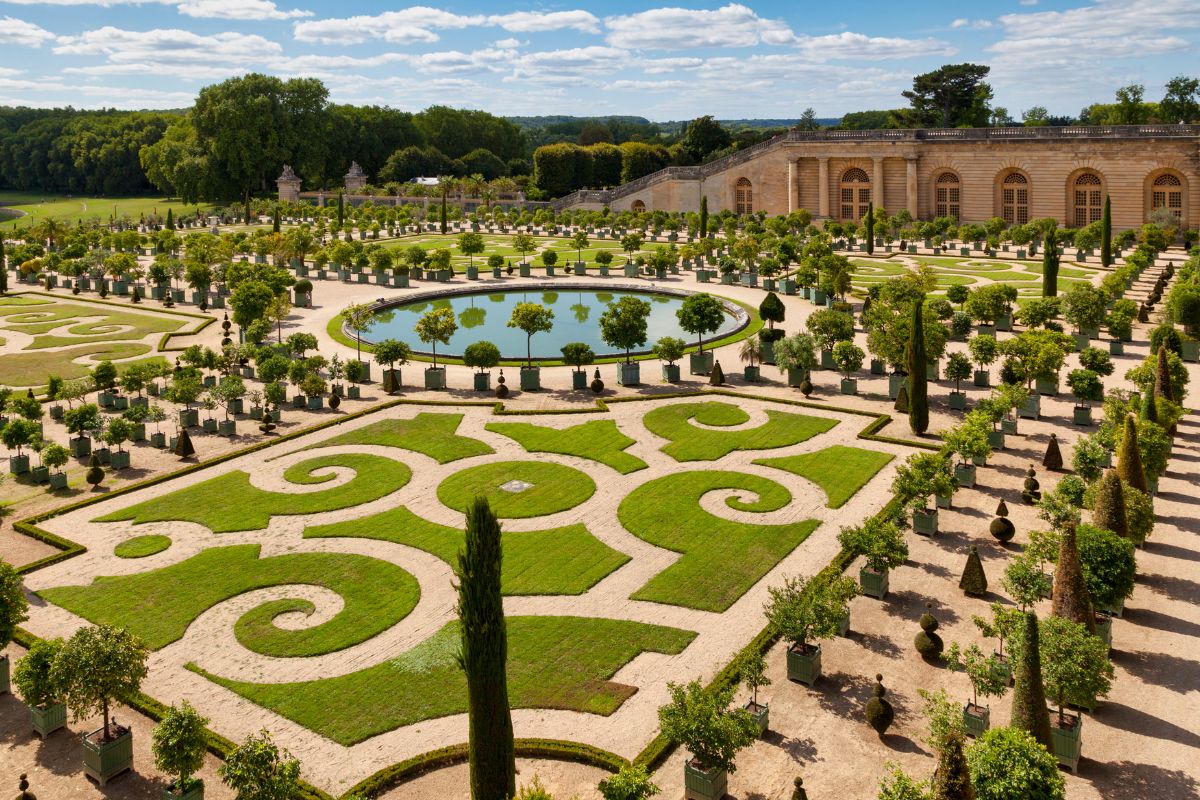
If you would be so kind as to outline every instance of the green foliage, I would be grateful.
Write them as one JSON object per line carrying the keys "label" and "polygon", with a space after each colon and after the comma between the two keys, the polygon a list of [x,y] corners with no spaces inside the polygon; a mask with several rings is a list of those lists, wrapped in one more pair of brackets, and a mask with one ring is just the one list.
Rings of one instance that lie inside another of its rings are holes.
{"label": "green foliage", "polygon": [[595,362],[595,354],[590,346],[586,343],[574,342],[564,345],[561,349],[564,363],[572,366],[577,369]]}
{"label": "green foliage", "polygon": [[488,369],[495,367],[499,363],[501,355],[499,349],[494,343],[487,341],[479,341],[467,346],[463,353],[463,361],[466,366],[479,369],[481,373]]}
{"label": "green foliage", "polygon": [[[648,412],[643,418],[643,423],[650,432],[669,441],[661,450],[680,462],[717,460],[734,451],[782,448],[800,443],[835,427],[837,421],[826,418],[782,412],[772,409],[766,410],[767,422],[756,428],[728,431],[712,430],[713,427],[738,426],[751,420],[744,410],[730,403],[708,401],[665,405]],[[700,428],[692,420],[701,425],[710,427]]]}
{"label": "green foliage", "polygon": [[698,336],[699,351],[703,351],[703,343],[704,335],[718,330],[724,321],[724,310],[721,302],[711,295],[704,293],[687,296],[676,313],[680,327],[687,332]]}
{"label": "green foliage", "polygon": [[619,772],[599,782],[598,789],[604,800],[642,800],[660,793],[659,787],[651,781],[646,766],[641,764],[622,766]]}
{"label": "green foliage", "polygon": [[1121,480],[1142,492],[1148,492],[1146,472],[1142,463],[1138,438],[1138,424],[1134,414],[1126,414],[1123,431],[1117,450],[1117,463],[1116,470]]}
{"label": "green foliage", "polygon": [[786,314],[786,310],[783,303],[774,292],[768,292],[766,296],[759,307],[759,314],[762,319],[768,323],[769,329],[773,329],[776,322],[780,323],[784,322]]}
{"label": "green foliage", "polygon": [[1051,592],[1051,580],[1042,572],[1041,565],[1026,552],[1009,562],[1000,583],[1022,609],[1030,609],[1040,599]]}
{"label": "green foliage", "polygon": [[925,433],[929,423],[928,400],[928,385],[926,372],[927,358],[925,343],[925,330],[922,320],[923,301],[918,301],[913,304],[912,319],[907,354],[908,379],[907,384],[909,408],[908,412],[910,429],[918,435]]}
{"label": "green foliage", "polygon": [[1040,640],[1042,675],[1047,694],[1055,700],[1059,710],[1059,721],[1063,720],[1063,708],[1068,701],[1090,704],[1096,698],[1105,696],[1110,689],[1114,670],[1108,658],[1108,645],[1083,625],[1054,614],[1040,621]]}
{"label": "green foliage", "polygon": [[806,325],[814,340],[816,345],[822,349],[832,350],[837,342],[854,340],[854,321],[852,316],[844,312],[830,309],[819,309],[809,315]]}
{"label": "green foliage", "polygon": [[881,739],[894,720],[895,714],[894,709],[891,704],[886,698],[886,689],[882,683],[882,674],[876,674],[876,683],[872,690],[872,697],[866,702],[865,713],[868,724],[877,732]]}
{"label": "green foliage", "polygon": [[458,324],[453,309],[446,307],[439,307],[428,310],[416,323],[414,330],[421,341],[431,345],[433,356],[433,367],[437,367],[436,347],[438,343],[447,345],[450,339],[458,328]]}
{"label": "green foliage", "polygon": [[839,622],[848,609],[848,601],[859,593],[858,585],[853,580],[843,576],[835,578],[793,576],[784,578],[783,586],[768,587],[770,599],[764,606],[764,613],[769,623],[785,640],[803,648],[811,642],[836,636],[839,629]]}
{"label": "green foliage", "polygon": [[1116,469],[1108,469],[1098,483],[1093,506],[1092,520],[1097,527],[1108,530],[1121,537],[1128,537],[1130,533],[1126,513],[1123,482]]}
{"label": "green foliage", "polygon": [[774,351],[776,364],[783,373],[792,368],[809,372],[818,366],[818,362],[815,352],[815,340],[810,334],[796,334],[782,339],[775,342]]}
{"label": "green foliage", "polygon": [[291,800],[298,792],[300,764],[287,750],[280,751],[267,730],[263,729],[259,734],[250,736],[226,758],[224,763],[218,768],[218,773],[224,782],[237,793],[237,800]]}
{"label": "green foliage", "polygon": [[153,731],[152,747],[156,769],[178,778],[174,783],[176,790],[181,793],[187,791],[192,782],[191,778],[203,765],[207,742],[204,728],[209,722],[193,708],[186,699],[179,707],[172,705]]}
{"label": "green foliage", "polygon": [[893,522],[876,516],[868,519],[860,525],[842,527],[838,535],[838,541],[842,548],[855,555],[863,557],[867,566],[874,571],[880,572],[901,566],[908,558],[908,547],[900,528]]}
{"label": "green foliage", "polygon": [[106,625],[81,627],[65,644],[53,662],[50,681],[62,694],[76,721],[102,714],[106,733],[109,728],[109,710],[112,702],[125,702],[136,694],[147,672],[146,664],[147,654],[145,646],[137,636],[127,630]]}
{"label": "green foliage", "polygon": [[897,469],[891,487],[892,494],[905,505],[914,510],[923,510],[927,508],[929,497],[936,496],[950,497],[958,486],[950,473],[947,457],[941,453],[913,453]]}
{"label": "green foliage", "polygon": [[624,349],[626,354],[626,363],[630,363],[630,352],[632,348],[645,346],[647,337],[648,319],[651,309],[650,303],[631,296],[621,297],[616,303],[609,303],[600,318],[601,337],[605,343],[612,347]]}
{"label": "green foliage", "polygon": [[850,341],[839,341],[833,346],[832,359],[845,378],[849,379],[850,375],[861,368],[864,358],[863,350]]}
{"label": "green foliage", "polygon": [[1015,727],[994,728],[986,732],[966,753],[977,800],[1065,800],[1065,782],[1058,768],[1057,759],[1048,751],[1046,746],[1028,733]]}
{"label": "green foliage", "polygon": [[729,710],[733,692],[732,688],[721,690],[705,690],[697,680],[685,685],[668,683],[671,701],[659,709],[659,720],[663,735],[687,748],[703,769],[716,769],[731,773],[736,771],[735,757],[738,751],[750,745],[758,736],[757,722],[743,709]]}
{"label": "green foliage", "polygon": [[673,364],[683,356],[686,350],[686,343],[682,340],[675,337],[666,336],[659,339],[654,346],[653,351],[656,356],[669,364]]}
{"label": "green foliage", "polygon": [[1068,526],[1059,538],[1059,549],[1052,593],[1052,612],[1055,616],[1065,618],[1084,626],[1089,633],[1095,633],[1094,609],[1085,582],[1076,542],[1075,528]]}
{"label": "green foliage", "polygon": [[[1011,727],[1031,735],[1039,745],[1047,748],[1051,746],[1051,733],[1046,698],[1039,638],[1039,627],[1036,615],[1031,611],[1023,611],[1024,626],[1023,635],[1012,639],[1017,656],[1014,672],[1014,689],[1011,710]],[[979,780],[972,761],[972,774]]]}
{"label": "green foliage", "polygon": [[1132,595],[1135,584],[1137,567],[1133,542],[1099,526],[1080,525],[1076,532],[1078,553],[1087,589],[1094,604],[1101,608],[1115,608],[1118,603]]}
{"label": "green foliage", "polygon": [[374,345],[374,354],[376,362],[387,366],[390,370],[397,362],[402,366],[408,363],[411,356],[411,352],[407,344],[394,339],[384,339]]}
{"label": "green foliage", "polygon": [[991,68],[985,65],[964,63],[945,65],[930,72],[914,76],[912,89],[901,92],[911,105],[911,109],[892,112],[904,123],[902,127],[936,127],[945,128],[968,127],[988,127],[990,109],[988,103],[992,96],[992,89],[985,80]]}
{"label": "green foliage", "polygon": [[26,704],[32,707],[44,707],[57,702],[61,696],[62,688],[54,683],[52,676],[53,665],[66,642],[60,638],[52,639],[36,639],[22,658],[17,662],[12,677]]}
{"label": "green foliage", "polygon": [[[952,643],[943,657],[949,669],[964,672],[970,681],[973,689],[972,703],[978,704],[978,696],[991,697],[1001,696],[1009,689],[1006,673],[1001,670],[1001,662],[996,654],[984,655],[978,645],[973,644],[963,650],[957,643]],[[982,620],[976,616],[977,625]]]}
{"label": "green foliage", "polygon": [[898,764],[890,764],[890,771],[881,781],[877,800],[931,800],[928,783],[927,781],[917,781],[904,772]]}
{"label": "green foliage", "polygon": [[553,328],[554,312],[538,303],[523,302],[515,304],[506,327],[518,328],[527,334],[527,364],[532,367],[531,344],[532,336],[540,332],[548,332]]}

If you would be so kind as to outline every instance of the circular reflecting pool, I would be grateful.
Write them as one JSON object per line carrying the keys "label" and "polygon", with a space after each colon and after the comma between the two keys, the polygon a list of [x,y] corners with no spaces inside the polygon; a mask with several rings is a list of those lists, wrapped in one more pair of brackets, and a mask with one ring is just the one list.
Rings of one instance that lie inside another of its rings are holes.
{"label": "circular reflecting pool", "polygon": [[[579,288],[570,290],[514,290],[449,294],[444,296],[420,298],[390,306],[380,312],[364,339],[372,342],[390,338],[406,342],[415,352],[428,353],[431,349],[416,336],[414,327],[421,315],[433,308],[444,307],[454,311],[459,327],[446,347],[437,346],[438,355],[459,356],[468,345],[483,340],[495,343],[505,359],[520,359],[526,356],[526,335],[522,330],[506,326],[514,306],[522,302],[539,303],[554,312],[553,330],[532,336],[532,354],[534,358],[561,359],[561,347],[568,342],[583,342],[591,346],[598,356],[622,354],[601,340],[599,320],[609,304],[629,295],[650,302],[651,312],[648,321],[647,351],[660,337],[674,336],[693,344],[695,337],[680,328],[676,314],[686,296],[642,291]],[[745,324],[744,314],[734,305],[722,300],[726,307],[725,322],[719,331],[704,338],[709,341],[731,334]]]}

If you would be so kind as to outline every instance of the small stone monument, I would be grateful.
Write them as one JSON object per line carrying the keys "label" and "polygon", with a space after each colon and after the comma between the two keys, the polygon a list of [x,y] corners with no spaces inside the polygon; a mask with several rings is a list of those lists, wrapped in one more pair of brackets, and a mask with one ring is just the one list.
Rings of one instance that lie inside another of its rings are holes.
{"label": "small stone monument", "polygon": [[352,161],[351,165],[347,173],[344,177],[344,187],[346,194],[358,194],[365,186],[367,182],[367,176],[356,161]]}
{"label": "small stone monument", "polygon": [[301,183],[301,179],[296,174],[290,165],[284,165],[282,175],[276,179],[279,202],[299,202]]}

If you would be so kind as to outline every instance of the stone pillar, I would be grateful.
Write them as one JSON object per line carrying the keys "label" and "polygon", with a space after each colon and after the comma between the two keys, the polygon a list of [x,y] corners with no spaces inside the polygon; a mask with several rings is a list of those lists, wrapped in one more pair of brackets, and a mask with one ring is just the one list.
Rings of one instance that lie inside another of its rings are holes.
{"label": "stone pillar", "polygon": [[919,202],[918,175],[917,167],[918,165],[918,156],[911,156],[906,159],[906,190],[907,210],[914,220],[918,218]]}
{"label": "stone pillar", "polygon": [[787,208],[789,214],[796,210],[798,202],[799,187],[798,182],[798,158],[790,158],[788,161],[788,178],[787,182],[788,190],[788,199]]}
{"label": "stone pillar", "polygon": [[876,155],[873,159],[872,197],[875,208],[885,208],[884,196],[884,177],[883,158]]}
{"label": "stone pillar", "polygon": [[828,218],[830,215],[829,200],[829,157],[820,157],[818,160],[819,164],[818,193],[818,216],[822,218]]}

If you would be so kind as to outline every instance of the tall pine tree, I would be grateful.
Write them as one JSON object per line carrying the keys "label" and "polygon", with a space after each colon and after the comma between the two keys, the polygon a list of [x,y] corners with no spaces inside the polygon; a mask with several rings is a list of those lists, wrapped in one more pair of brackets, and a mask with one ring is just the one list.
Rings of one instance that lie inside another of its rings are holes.
{"label": "tall pine tree", "polygon": [[458,611],[461,631],[460,665],[466,673],[468,698],[470,787],[472,800],[507,800],[516,794],[514,740],[506,677],[507,638],[501,593],[501,573],[502,551],[500,526],[486,499],[477,496],[467,515],[465,549],[459,553],[457,572]]}
{"label": "tall pine tree", "polygon": [[1102,221],[1101,246],[1101,262],[1103,267],[1107,268],[1111,266],[1112,262],[1112,234],[1111,203],[1110,196],[1106,194],[1103,210]]}
{"label": "tall pine tree", "polygon": [[914,433],[921,434],[926,433],[929,423],[927,373],[927,358],[923,322],[923,298],[913,303],[910,335],[908,351],[908,395],[910,428]]}

